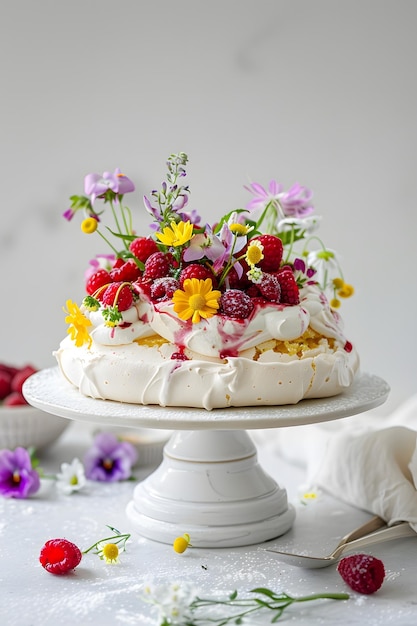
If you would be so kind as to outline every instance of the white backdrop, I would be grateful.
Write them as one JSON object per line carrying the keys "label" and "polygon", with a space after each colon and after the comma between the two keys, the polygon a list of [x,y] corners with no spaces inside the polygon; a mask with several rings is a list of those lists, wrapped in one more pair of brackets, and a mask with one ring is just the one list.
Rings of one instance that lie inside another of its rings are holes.
{"label": "white backdrop", "polygon": [[137,214],[138,230],[148,222],[141,196],[159,185],[165,175],[165,159],[171,152],[184,151],[189,155],[188,179],[193,207],[209,221],[249,201],[243,186],[250,179],[266,184],[274,177],[288,187],[296,181],[313,189],[316,213],[323,216],[322,237],[342,255],[345,278],[356,286],[356,295],[341,308],[347,334],[360,350],[363,369],[384,377],[393,388],[386,412],[416,392],[416,315],[415,240],[417,232],[415,181],[417,133],[416,37],[417,3],[413,0],[244,0],[178,1],[102,0],[18,0],[0,7],[1,87],[1,204],[0,259],[1,267],[0,360],[21,365],[29,361],[42,368],[54,364],[52,352],[66,332],[62,308],[67,298],[80,301],[83,291],[83,274],[90,258],[104,250],[98,237],[83,235],[75,221],[69,224],[61,217],[71,194],[83,192],[84,174],[120,168],[136,182],[137,190],[130,204]]}

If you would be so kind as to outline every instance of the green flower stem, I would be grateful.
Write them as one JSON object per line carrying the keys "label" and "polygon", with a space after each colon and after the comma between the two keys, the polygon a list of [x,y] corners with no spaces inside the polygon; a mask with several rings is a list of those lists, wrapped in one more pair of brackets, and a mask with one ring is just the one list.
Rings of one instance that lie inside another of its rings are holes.
{"label": "green flower stem", "polygon": [[119,252],[112,244],[103,234],[98,228],[96,231],[97,233],[110,247],[117,257],[119,256]]}
{"label": "green flower stem", "polygon": [[243,623],[243,619],[250,614],[266,609],[274,612],[270,623],[274,623],[279,619],[286,608],[295,603],[313,601],[322,599],[341,600],[346,600],[350,598],[349,594],[343,593],[324,593],[314,594],[298,597],[293,597],[285,593],[277,594],[270,590],[265,588],[258,588],[251,591],[263,597],[259,598],[238,599],[236,591],[231,594],[227,600],[216,600],[197,598],[190,604],[190,610],[193,612],[201,608],[205,608],[211,606],[227,606],[233,608],[240,608],[245,609],[240,612],[226,617],[212,618],[203,618],[193,617],[191,621],[186,623],[190,626],[196,626],[200,623],[208,622],[222,626],[229,624],[239,624]]}
{"label": "green flower stem", "polygon": [[[128,247],[123,237],[123,232],[120,226],[119,220],[112,200],[110,200],[110,204],[114,219],[117,229],[119,233],[122,237],[125,248],[127,249]],[[124,218],[123,212],[123,209],[120,203],[121,213]],[[125,225],[126,227],[126,222]]]}
{"label": "green flower stem", "polygon": [[131,536],[131,533],[122,534],[115,528],[110,526],[106,526],[115,533],[114,535],[100,539],[88,548],[81,553],[86,554],[95,549],[96,550],[95,554],[100,552],[99,545],[104,543],[111,542],[117,545],[117,544],[122,543],[121,549],[123,552],[126,548],[126,543]]}

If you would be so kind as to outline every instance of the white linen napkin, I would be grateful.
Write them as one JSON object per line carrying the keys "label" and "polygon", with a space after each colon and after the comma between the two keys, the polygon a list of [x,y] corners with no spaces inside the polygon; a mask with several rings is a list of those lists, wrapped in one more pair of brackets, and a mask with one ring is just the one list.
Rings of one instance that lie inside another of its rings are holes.
{"label": "white linen napkin", "polygon": [[348,418],[325,423],[277,429],[274,450],[287,461],[306,468],[306,484],[320,489],[354,506],[380,516],[390,525],[400,521],[408,521],[417,533],[417,394],[388,416],[381,415],[376,410]]}
{"label": "white linen napkin", "polygon": [[390,525],[400,521],[408,521],[417,533],[417,452],[416,448],[417,432],[404,426],[394,426],[388,428],[360,434],[350,433],[341,433],[329,439],[324,457],[313,479],[314,483],[330,494],[352,505],[380,516]]}

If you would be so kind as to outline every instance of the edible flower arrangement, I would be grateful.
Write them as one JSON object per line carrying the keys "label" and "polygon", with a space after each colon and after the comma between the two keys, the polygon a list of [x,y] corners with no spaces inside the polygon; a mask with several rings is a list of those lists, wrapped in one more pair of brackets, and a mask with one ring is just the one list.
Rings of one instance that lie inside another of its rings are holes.
{"label": "edible flower arrangement", "polygon": [[[353,287],[345,282],[336,252],[327,248],[315,234],[321,219],[314,215],[311,190],[297,184],[285,191],[282,185],[272,180],[267,188],[252,182],[246,189],[253,195],[246,207],[234,210],[224,215],[214,224],[203,223],[196,210],[189,210],[190,187],[184,183],[188,158],[184,152],[168,156],[167,175],[160,188],[144,197],[144,206],[152,218],[149,235],[138,235],[134,230],[132,213],[124,201],[125,194],[135,191],[135,184],[118,169],[101,174],[91,173],[84,178],[84,195],[71,195],[71,205],[63,214],[69,222],[77,213],[82,215],[81,230],[87,234],[97,233],[110,249],[110,253],[96,255],[86,273],[86,295],[80,308],[71,300],[67,301],[65,310],[69,334],[77,346],[92,345],[89,333],[90,320],[83,314],[83,310],[101,311],[105,324],[110,327],[123,324],[123,311],[129,309],[139,297],[155,303],[170,300],[179,319],[195,324],[216,315],[240,319],[248,318],[256,306],[290,306],[298,304],[300,290],[305,284],[317,283],[328,296],[331,307],[337,310],[343,298],[353,295]],[[111,226],[104,220],[110,212]]]}

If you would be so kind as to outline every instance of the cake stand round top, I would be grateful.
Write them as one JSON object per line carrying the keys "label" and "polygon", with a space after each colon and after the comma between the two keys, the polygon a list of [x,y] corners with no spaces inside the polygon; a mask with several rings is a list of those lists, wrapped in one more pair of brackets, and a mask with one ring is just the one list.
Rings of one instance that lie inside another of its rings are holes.
{"label": "cake stand round top", "polygon": [[42,370],[31,376],[24,384],[23,392],[29,403],[47,412],[74,420],[127,427],[138,427],[177,430],[194,430],[215,429],[222,430],[274,428],[316,423],[334,420],[365,412],[384,403],[390,391],[388,384],[382,379],[374,375],[364,373],[357,376],[353,384],[346,392],[330,398],[309,400],[303,400],[295,405],[247,407],[236,407],[208,410],[199,408],[147,406],[131,404],[85,397],[62,376],[58,367]]}

